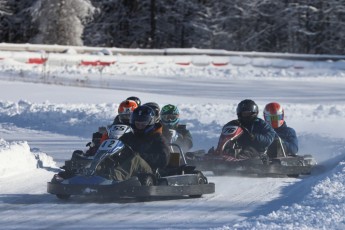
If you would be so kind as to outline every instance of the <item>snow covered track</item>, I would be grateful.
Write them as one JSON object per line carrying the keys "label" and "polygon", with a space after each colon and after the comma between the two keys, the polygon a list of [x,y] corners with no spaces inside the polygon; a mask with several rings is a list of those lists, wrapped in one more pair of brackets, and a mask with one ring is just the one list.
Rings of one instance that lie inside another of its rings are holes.
{"label": "snow covered track", "polygon": [[[345,82],[343,70],[320,62],[310,62],[302,69],[278,67],[269,59],[262,59],[258,62],[268,68],[248,64],[224,67],[179,66],[172,63],[159,66],[133,64],[108,66],[99,71],[95,67],[71,68],[67,67],[45,70],[39,65],[12,63],[0,60],[0,139],[0,195],[0,228],[9,229],[84,229],[94,228],[111,229],[304,229],[344,229],[345,217],[345,180],[344,176],[345,140],[343,135],[345,103]],[[92,134],[99,126],[111,123],[121,100],[132,95],[139,96],[143,102],[155,101],[162,106],[169,103],[176,104],[181,112],[181,122],[186,123],[194,138],[194,149],[208,149],[216,144],[222,127],[226,122],[235,117],[236,104],[242,99],[253,98],[262,109],[266,103],[276,100],[282,103],[285,109],[287,124],[295,128],[299,137],[300,154],[312,154],[322,167],[308,176],[296,178],[218,177],[208,173],[208,180],[216,184],[216,193],[205,195],[200,199],[169,199],[145,201],[74,197],[68,202],[61,201],[46,192],[46,184],[64,161],[70,158],[73,150],[84,149]],[[36,153],[49,158],[40,158],[44,164],[37,164]],[[245,58],[236,57],[239,63],[247,63]],[[13,155],[16,160],[9,161]]]}

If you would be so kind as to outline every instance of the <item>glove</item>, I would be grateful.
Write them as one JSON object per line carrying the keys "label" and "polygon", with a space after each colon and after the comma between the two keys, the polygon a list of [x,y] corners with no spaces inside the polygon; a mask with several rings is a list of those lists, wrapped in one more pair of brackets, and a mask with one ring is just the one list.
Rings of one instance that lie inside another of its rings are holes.
{"label": "glove", "polygon": [[179,136],[179,135],[176,130],[172,129],[169,129],[170,141],[172,143],[176,142]]}
{"label": "glove", "polygon": [[248,135],[250,140],[253,141],[255,138],[255,134],[251,133],[248,129],[242,126],[241,127],[246,134]]}
{"label": "glove", "polygon": [[86,145],[86,147],[90,147],[91,148],[95,146],[95,143],[93,142],[88,142]]}

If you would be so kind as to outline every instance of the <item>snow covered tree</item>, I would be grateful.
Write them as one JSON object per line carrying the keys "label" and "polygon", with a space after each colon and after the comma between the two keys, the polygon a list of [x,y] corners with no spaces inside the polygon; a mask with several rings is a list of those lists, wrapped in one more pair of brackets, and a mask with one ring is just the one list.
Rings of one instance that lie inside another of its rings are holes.
{"label": "snow covered tree", "polygon": [[151,0],[28,0],[24,1],[14,0],[0,0],[0,42],[30,43],[101,46],[131,48],[166,48],[177,47],[186,48],[190,47],[241,51],[284,52],[296,53],[326,54],[344,54],[345,38],[345,0],[208,0],[167,0],[163,1]]}
{"label": "snow covered tree", "polygon": [[94,1],[94,5],[99,9],[95,15],[94,20],[90,24],[86,26],[85,31],[86,36],[85,37],[85,44],[89,45],[106,46],[128,47],[131,44],[127,41],[133,39],[130,35],[130,29],[131,13],[137,8],[136,6],[137,0],[132,1],[106,0],[101,0],[99,1]]}
{"label": "snow covered tree", "polygon": [[28,39],[35,34],[35,25],[31,23],[31,16],[28,9],[32,4],[34,0],[19,1],[7,0],[2,0],[0,6],[1,10],[0,15],[0,42],[10,42],[15,43],[28,42]]}
{"label": "snow covered tree", "polygon": [[7,14],[8,14],[8,10],[7,1],[5,0],[0,0],[0,16]]}
{"label": "snow covered tree", "polygon": [[32,14],[35,22],[37,22],[39,26],[39,32],[30,42],[36,43],[49,44],[72,45],[78,46],[83,45],[83,38],[82,38],[84,26],[91,17],[94,11],[94,8],[89,0],[38,0],[32,8]]}
{"label": "snow covered tree", "polygon": [[327,1],[320,1],[318,6],[317,6],[319,10],[317,16],[318,16],[317,25],[319,29],[319,32],[316,37],[315,49],[314,52],[317,53],[340,54],[344,54],[345,38],[345,0],[331,0]]}
{"label": "snow covered tree", "polygon": [[9,23],[10,23],[8,19],[8,15],[11,15],[12,13],[8,6],[7,1],[3,0],[0,0],[0,40],[5,40],[6,34],[8,33],[8,29]]}

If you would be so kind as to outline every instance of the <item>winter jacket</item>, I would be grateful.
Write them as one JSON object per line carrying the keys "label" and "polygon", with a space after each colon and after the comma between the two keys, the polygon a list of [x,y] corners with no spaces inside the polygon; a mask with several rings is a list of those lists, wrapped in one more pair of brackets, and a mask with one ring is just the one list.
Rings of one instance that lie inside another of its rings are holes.
{"label": "winter jacket", "polygon": [[286,122],[284,122],[283,125],[276,129],[274,129],[276,133],[281,139],[283,143],[284,149],[288,155],[293,155],[297,153],[298,151],[298,141],[296,133],[294,129],[286,125]]}
{"label": "winter jacket", "polygon": [[[120,121],[119,116],[120,115],[116,115],[116,118],[115,116],[114,120],[112,124],[114,125],[115,124],[124,124]],[[125,124],[128,125],[130,124]]]}
{"label": "winter jacket", "polygon": [[177,138],[174,140],[171,139],[173,138],[169,128],[168,127],[163,125],[163,135],[168,143],[173,143],[179,145],[182,149],[184,153],[191,149],[193,146],[193,141],[192,136],[189,130],[187,130],[186,125],[178,124],[172,129],[175,130],[177,134]]}
{"label": "winter jacket", "polygon": [[162,134],[162,124],[157,123],[155,128],[152,132],[142,135],[137,135],[132,132],[126,133],[119,139],[130,147],[133,151],[138,153],[152,168],[154,170],[158,168],[163,168],[167,166],[170,158],[170,153],[169,148]]}
{"label": "winter jacket", "polygon": [[[269,146],[270,146],[274,139],[276,134],[274,130],[268,123],[263,120],[259,118],[256,118],[252,123],[248,124],[241,124],[241,126],[247,129],[253,136],[251,138],[249,133],[245,132],[239,137],[238,142],[242,147],[242,148],[246,148],[251,147],[255,149],[259,152],[265,152]],[[231,121],[224,126],[226,126],[230,125],[233,121]]]}

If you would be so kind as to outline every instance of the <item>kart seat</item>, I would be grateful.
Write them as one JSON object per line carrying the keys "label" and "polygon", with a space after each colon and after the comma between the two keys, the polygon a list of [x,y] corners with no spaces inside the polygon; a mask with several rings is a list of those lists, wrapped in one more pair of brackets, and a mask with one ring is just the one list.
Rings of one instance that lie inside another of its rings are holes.
{"label": "kart seat", "polygon": [[180,153],[172,152],[171,154],[170,152],[170,157],[169,162],[167,167],[174,168],[178,168],[180,165]]}

